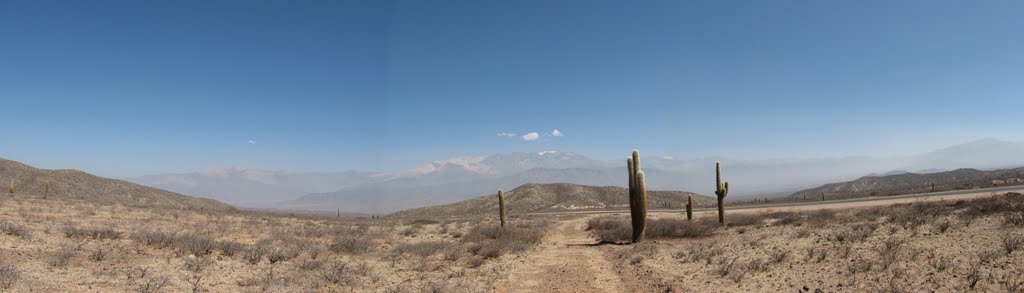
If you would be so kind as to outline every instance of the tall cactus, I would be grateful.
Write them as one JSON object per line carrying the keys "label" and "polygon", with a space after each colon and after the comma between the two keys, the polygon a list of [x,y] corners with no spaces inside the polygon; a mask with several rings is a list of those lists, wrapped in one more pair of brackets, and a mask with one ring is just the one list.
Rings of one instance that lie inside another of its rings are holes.
{"label": "tall cactus", "polygon": [[632,242],[636,243],[645,239],[646,218],[647,211],[646,202],[646,194],[645,177],[640,164],[639,151],[634,149],[631,157],[627,158],[627,169],[629,173],[629,199],[632,228]]}
{"label": "tall cactus", "polygon": [[49,188],[49,182],[46,182],[44,188],[44,194],[43,198],[44,200],[48,198]]}
{"label": "tall cactus", "polygon": [[12,180],[11,179],[9,189],[9,193],[14,194],[15,190],[14,185],[14,181]]}
{"label": "tall cactus", "polygon": [[506,222],[506,206],[503,193],[499,188],[498,193],[499,211],[500,223],[501,227],[504,227]]}
{"label": "tall cactus", "polygon": [[720,163],[716,161],[716,189],[715,193],[717,196],[718,211],[719,217],[719,222],[724,224],[724,200],[728,193],[729,185],[727,181],[722,181],[721,176],[721,172]]}
{"label": "tall cactus", "polygon": [[688,196],[688,200],[686,204],[686,214],[687,220],[692,220],[692,196]]}

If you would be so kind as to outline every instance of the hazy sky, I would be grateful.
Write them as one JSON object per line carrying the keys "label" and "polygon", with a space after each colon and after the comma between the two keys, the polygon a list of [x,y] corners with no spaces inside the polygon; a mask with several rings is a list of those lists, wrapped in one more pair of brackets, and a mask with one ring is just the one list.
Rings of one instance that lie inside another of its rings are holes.
{"label": "hazy sky", "polygon": [[[401,170],[448,157],[515,151],[568,150],[603,159],[623,157],[636,146],[648,154],[684,158],[716,155],[743,158],[912,154],[983,137],[1024,140],[1024,16],[1024,1],[381,1],[0,1],[0,156],[47,168],[75,168],[115,177],[196,170],[228,165],[291,170]],[[537,132],[536,140],[523,140],[530,132]]]}

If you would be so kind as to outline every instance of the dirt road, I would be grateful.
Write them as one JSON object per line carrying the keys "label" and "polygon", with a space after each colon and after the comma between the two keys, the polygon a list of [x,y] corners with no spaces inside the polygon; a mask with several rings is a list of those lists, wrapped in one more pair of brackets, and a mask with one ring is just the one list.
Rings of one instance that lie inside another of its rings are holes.
{"label": "dirt road", "polygon": [[559,222],[549,231],[535,251],[515,264],[508,278],[498,283],[496,292],[627,292],[617,275],[613,271],[609,262],[598,247],[592,246],[596,240],[585,230],[587,217]]}

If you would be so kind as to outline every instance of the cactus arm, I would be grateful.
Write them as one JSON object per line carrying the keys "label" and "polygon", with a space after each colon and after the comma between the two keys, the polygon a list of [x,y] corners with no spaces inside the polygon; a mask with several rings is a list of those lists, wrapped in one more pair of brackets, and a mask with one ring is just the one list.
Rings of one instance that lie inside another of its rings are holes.
{"label": "cactus arm", "polygon": [[645,239],[646,217],[647,210],[646,207],[646,192],[644,172],[641,170],[636,173],[637,185],[636,193],[637,197],[637,219],[634,223],[633,228],[633,243],[637,243],[642,241]]}
{"label": "cactus arm", "polygon": [[498,192],[499,207],[499,211],[500,223],[501,227],[504,227],[506,222],[506,205],[504,200],[504,196],[502,190],[499,189]]}

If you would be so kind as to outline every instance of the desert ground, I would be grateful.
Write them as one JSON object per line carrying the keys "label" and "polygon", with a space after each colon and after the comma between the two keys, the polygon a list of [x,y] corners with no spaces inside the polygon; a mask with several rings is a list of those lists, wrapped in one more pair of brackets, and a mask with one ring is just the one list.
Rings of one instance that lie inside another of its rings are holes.
{"label": "desert ground", "polygon": [[821,291],[825,292],[984,291],[1022,292],[1024,280],[1024,195],[1012,192],[1003,194],[980,193],[967,196],[749,209],[726,211],[727,225],[718,224],[715,211],[700,211],[691,222],[678,212],[656,212],[649,215],[646,241],[629,245],[628,214],[513,215],[502,229],[494,218],[424,219],[394,218],[358,219],[259,212],[211,212],[92,203],[84,200],[0,195],[0,291],[23,292],[558,292],[732,292]]}

